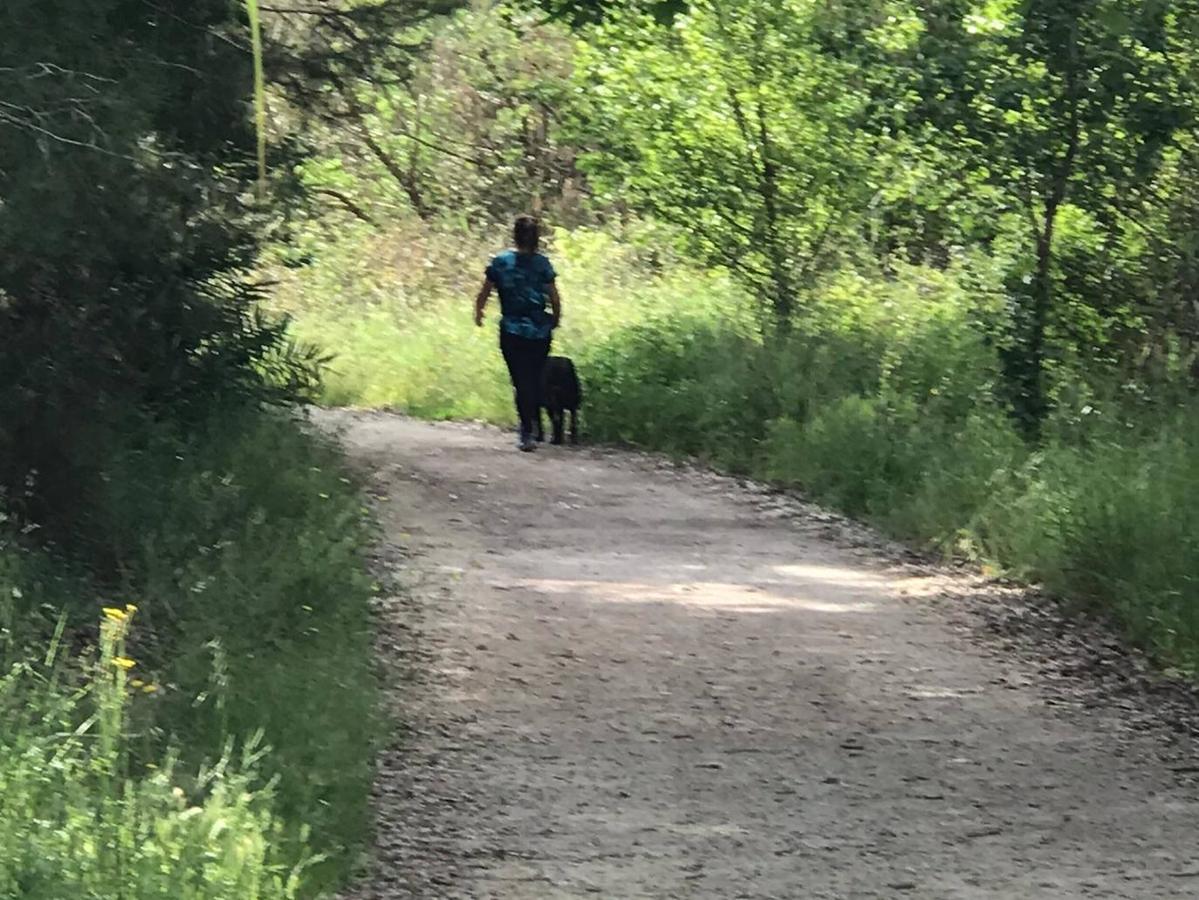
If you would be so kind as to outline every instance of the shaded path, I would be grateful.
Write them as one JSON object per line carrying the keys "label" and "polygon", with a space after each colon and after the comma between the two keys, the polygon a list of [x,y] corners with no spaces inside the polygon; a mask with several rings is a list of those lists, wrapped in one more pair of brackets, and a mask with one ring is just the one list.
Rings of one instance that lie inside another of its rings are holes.
{"label": "shaded path", "polygon": [[1049,706],[1027,662],[976,645],[944,596],[968,594],[969,584],[898,564],[884,544],[818,510],[709,475],[672,469],[636,456],[595,449],[515,454],[507,434],[469,426],[424,424],[380,413],[327,412],[318,421],[343,431],[347,450],[370,475],[386,530],[379,561],[399,574],[404,590],[381,604],[383,656],[393,660],[422,655],[415,682],[394,671],[394,703],[413,729],[381,761],[377,875],[352,898],[564,898],[1137,897],[1199,896],[1194,826],[1199,797],[1158,759],[1161,736],[1131,727],[1117,710]]}

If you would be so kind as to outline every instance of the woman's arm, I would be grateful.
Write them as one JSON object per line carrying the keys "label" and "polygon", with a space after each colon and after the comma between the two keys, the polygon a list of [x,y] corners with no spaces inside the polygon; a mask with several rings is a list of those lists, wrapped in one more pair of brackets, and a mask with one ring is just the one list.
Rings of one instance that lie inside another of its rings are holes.
{"label": "woman's arm", "polygon": [[556,282],[551,282],[549,289],[552,310],[555,326],[560,326],[562,317],[561,298],[557,288]]}
{"label": "woman's arm", "polygon": [[494,286],[490,278],[486,278],[483,285],[478,294],[475,303],[475,322],[478,327],[482,327],[484,323],[484,311],[489,298],[493,290]]}

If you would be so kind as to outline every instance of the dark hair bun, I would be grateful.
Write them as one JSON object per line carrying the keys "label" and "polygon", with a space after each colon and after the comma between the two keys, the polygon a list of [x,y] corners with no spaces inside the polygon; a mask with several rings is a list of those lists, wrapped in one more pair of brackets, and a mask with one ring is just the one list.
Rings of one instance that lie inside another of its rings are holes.
{"label": "dark hair bun", "polygon": [[517,249],[526,252],[536,252],[539,246],[540,238],[540,224],[536,218],[527,215],[523,215],[516,219],[514,227],[514,238]]}

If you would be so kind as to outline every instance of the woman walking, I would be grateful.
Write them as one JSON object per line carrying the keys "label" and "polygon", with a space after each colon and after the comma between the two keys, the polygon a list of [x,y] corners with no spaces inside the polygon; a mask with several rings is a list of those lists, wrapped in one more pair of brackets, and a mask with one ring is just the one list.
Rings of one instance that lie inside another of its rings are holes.
{"label": "woman walking", "polygon": [[496,255],[487,268],[485,280],[475,302],[476,326],[483,327],[485,307],[493,290],[498,291],[501,305],[500,347],[512,381],[520,424],[519,450],[526,452],[535,450],[534,432],[540,412],[542,371],[550,350],[553,331],[561,322],[561,300],[556,287],[556,273],[548,258],[540,253],[540,227],[537,220],[527,215],[516,219],[514,230],[515,249]]}

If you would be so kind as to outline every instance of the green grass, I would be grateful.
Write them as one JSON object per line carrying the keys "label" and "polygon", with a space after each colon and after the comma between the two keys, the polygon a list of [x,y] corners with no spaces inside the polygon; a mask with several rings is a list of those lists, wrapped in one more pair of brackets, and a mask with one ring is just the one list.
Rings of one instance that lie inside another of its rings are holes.
{"label": "green grass", "polygon": [[43,660],[12,664],[0,677],[0,896],[47,900],[69,897],[180,900],[227,900],[232,897],[271,900],[298,897],[306,861],[285,839],[286,826],[274,809],[273,787],[258,774],[261,755],[251,743],[234,755],[232,747],[205,769],[187,769],[169,754],[152,767],[136,766],[129,753],[132,709],[157,686],[144,687],[124,669],[128,626],[136,617],[114,607],[103,620],[97,652],[76,660],[63,659],[56,639]]}
{"label": "green grass", "polygon": [[[587,232],[559,236],[554,251],[565,295],[567,323],[557,345],[580,361],[587,397],[584,419],[590,437],[704,459],[723,468],[791,485],[916,544],[1040,581],[1080,605],[1115,617],[1131,637],[1171,664],[1199,672],[1199,608],[1193,591],[1199,572],[1199,411],[1178,404],[1171,413],[1094,400],[1097,386],[1060,373],[1055,386],[1061,402],[1044,447],[1030,453],[995,400],[999,366],[996,348],[1003,324],[1002,296],[985,270],[966,268],[943,273],[911,265],[887,279],[845,275],[826,283],[789,339],[763,341],[753,326],[752,305],[724,276],[695,270],[668,257],[657,266],[645,249],[660,237],[649,233],[624,242]],[[473,239],[401,232],[368,239],[366,254],[349,255],[358,242],[311,245],[315,263],[286,273],[277,303],[297,317],[297,328],[337,356],[329,400],[339,403],[398,407],[419,416],[511,421],[511,400],[491,328],[479,335],[469,325],[470,304],[488,247]],[[397,255],[392,265],[380,265],[369,240]]]}
{"label": "green grass", "polygon": [[[275,300],[280,310],[294,316],[293,331],[300,340],[316,344],[333,357],[326,378],[324,399],[327,404],[401,408],[421,417],[471,419],[506,425],[514,416],[511,391],[498,349],[495,300],[484,329],[473,326],[473,305],[491,247],[476,239],[457,240],[420,231],[381,234],[356,229],[334,244],[301,245],[301,250],[320,255],[318,264],[293,271],[281,266],[270,274],[282,281]],[[564,325],[555,338],[555,352],[578,356],[629,322],[644,322],[673,314],[678,308],[747,322],[744,299],[727,277],[698,271],[667,260],[666,270],[655,275],[648,270],[644,246],[617,242],[600,231],[558,234],[548,250],[559,272],[564,302]]]}
{"label": "green grass", "polygon": [[[173,755],[177,771],[200,772],[259,732],[265,753],[252,767],[239,769],[229,783],[254,788],[245,808],[218,813],[259,829],[267,846],[260,866],[290,868],[318,853],[295,888],[299,896],[313,896],[340,884],[356,868],[369,841],[368,801],[375,747],[377,701],[369,607],[372,585],[365,571],[364,549],[371,534],[358,490],[335,449],[292,416],[246,408],[226,410],[184,434],[151,424],[132,432],[124,447],[103,462],[103,489],[84,503],[75,545],[52,556],[9,540],[0,547],[0,621],[6,628],[9,666],[28,662],[22,650],[63,611],[76,642],[84,643],[103,606],[138,606],[129,652],[138,664],[131,674],[161,689],[133,700],[120,750],[137,785],[127,814],[137,818],[142,788],[156,810],[162,787],[147,766]],[[187,893],[180,881],[178,893],[94,893],[87,896],[257,896],[251,892]],[[81,802],[109,803],[86,786],[63,781],[47,791],[70,791]],[[51,754],[62,729],[33,737]],[[85,703],[54,714],[85,721]],[[37,854],[33,851],[12,863],[19,878]],[[241,804],[239,787],[219,803]],[[40,778],[36,767],[12,778]],[[191,832],[180,831],[175,839],[183,848]],[[87,740],[69,752],[91,752]]]}

